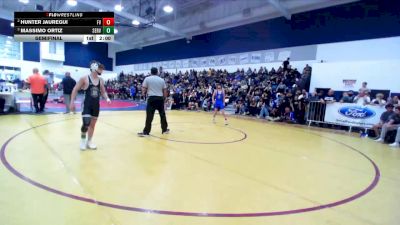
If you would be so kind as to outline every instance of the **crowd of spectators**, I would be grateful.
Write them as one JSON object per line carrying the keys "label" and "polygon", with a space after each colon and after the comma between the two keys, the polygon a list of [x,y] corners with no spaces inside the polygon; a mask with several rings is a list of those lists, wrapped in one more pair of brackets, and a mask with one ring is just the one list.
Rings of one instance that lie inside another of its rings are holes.
{"label": "crowd of spectators", "polygon": [[[226,96],[226,104],[232,108],[236,114],[255,116],[275,121],[284,121],[292,123],[305,123],[305,118],[306,104],[308,100],[308,91],[311,73],[311,67],[307,65],[301,72],[292,67],[288,63],[281,67],[268,69],[264,67],[257,69],[239,69],[235,72],[229,73],[225,70],[216,70],[211,68],[207,70],[200,71],[192,70],[176,73],[162,72],[161,77],[165,79],[170,93],[170,108],[173,110],[201,110],[208,111],[212,110],[212,101],[211,96],[217,84],[221,84],[225,90]],[[117,79],[106,81],[106,87],[108,92],[113,98],[139,100],[144,98],[141,95],[141,84],[145,78],[145,74],[127,74],[121,73]]]}
{"label": "crowd of spectators", "polygon": [[[398,97],[389,98],[382,93],[376,93],[371,101],[371,92],[367,83],[363,82],[362,87],[356,91],[337,92],[332,89],[322,89],[309,91],[312,68],[308,65],[300,71],[290,65],[287,59],[281,67],[268,70],[265,66],[258,69],[237,69],[234,73],[229,73],[225,70],[211,69],[199,71],[193,70],[178,73],[162,72],[161,77],[165,79],[170,94],[169,99],[169,106],[171,110],[197,110],[212,111],[212,94],[217,84],[221,84],[225,90],[226,96],[226,105],[236,114],[252,116],[272,121],[305,124],[309,101],[316,102],[324,105],[336,102],[364,105],[377,105],[384,107],[388,104],[396,106],[400,103]],[[122,99],[145,100],[141,93],[141,86],[146,74],[127,74],[121,73],[117,79],[107,81],[106,86],[108,93],[115,98]],[[373,128],[378,138],[380,130],[387,121],[383,121],[380,125]]]}

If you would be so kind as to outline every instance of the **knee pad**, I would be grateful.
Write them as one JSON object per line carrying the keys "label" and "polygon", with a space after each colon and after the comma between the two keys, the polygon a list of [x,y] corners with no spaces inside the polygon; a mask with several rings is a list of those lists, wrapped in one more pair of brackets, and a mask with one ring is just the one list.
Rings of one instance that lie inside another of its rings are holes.
{"label": "knee pad", "polygon": [[83,117],[82,120],[83,120],[83,124],[81,128],[81,132],[85,133],[87,132],[90,125],[91,119],[91,117]]}

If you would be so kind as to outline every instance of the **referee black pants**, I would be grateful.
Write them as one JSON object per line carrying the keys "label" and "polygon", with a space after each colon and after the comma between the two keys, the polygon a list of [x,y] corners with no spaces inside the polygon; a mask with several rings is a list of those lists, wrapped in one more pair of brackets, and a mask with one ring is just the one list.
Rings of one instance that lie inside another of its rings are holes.
{"label": "referee black pants", "polygon": [[155,111],[158,110],[160,116],[161,122],[161,128],[163,132],[167,130],[168,126],[168,125],[165,112],[164,103],[164,99],[163,97],[155,96],[150,96],[148,99],[147,103],[146,114],[146,120],[145,127],[143,131],[144,134],[149,134],[151,131],[152,123],[154,116]]}
{"label": "referee black pants", "polygon": [[44,110],[43,98],[43,94],[32,94],[32,97],[34,106],[36,113],[41,112]]}

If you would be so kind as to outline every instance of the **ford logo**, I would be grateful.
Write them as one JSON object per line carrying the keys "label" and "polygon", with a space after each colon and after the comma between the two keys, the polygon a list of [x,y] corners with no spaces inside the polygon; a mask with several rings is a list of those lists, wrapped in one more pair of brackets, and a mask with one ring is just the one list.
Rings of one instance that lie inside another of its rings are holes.
{"label": "ford logo", "polygon": [[365,119],[371,117],[375,115],[375,112],[372,110],[366,107],[354,106],[346,106],[339,109],[339,113],[347,117],[355,119]]}

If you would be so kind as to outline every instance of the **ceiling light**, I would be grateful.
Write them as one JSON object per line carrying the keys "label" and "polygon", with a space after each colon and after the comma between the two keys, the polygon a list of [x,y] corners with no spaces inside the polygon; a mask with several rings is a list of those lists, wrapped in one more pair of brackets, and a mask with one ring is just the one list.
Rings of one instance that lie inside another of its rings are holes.
{"label": "ceiling light", "polygon": [[117,11],[119,11],[119,12],[123,10],[123,6],[120,4],[116,4],[118,5],[115,5],[114,9]]}
{"label": "ceiling light", "polygon": [[169,5],[165,5],[163,8],[164,12],[168,13],[172,13],[173,11],[173,7]]}
{"label": "ceiling light", "polygon": [[77,1],[75,0],[67,0],[67,4],[71,6],[76,6],[77,5]]}
{"label": "ceiling light", "polygon": [[99,9],[99,12],[103,12],[103,9]]}
{"label": "ceiling light", "polygon": [[29,0],[19,0],[20,3],[27,4],[29,3]]}
{"label": "ceiling light", "polygon": [[9,45],[11,44],[11,41],[10,40],[6,40],[6,44]]}
{"label": "ceiling light", "polygon": [[13,22],[9,25],[12,27],[14,27],[14,22]]}
{"label": "ceiling light", "polygon": [[118,33],[118,29],[115,28],[114,30],[114,34],[117,34]]}
{"label": "ceiling light", "polygon": [[140,22],[139,21],[135,19],[135,20],[132,21],[132,25],[139,26],[140,24]]}

